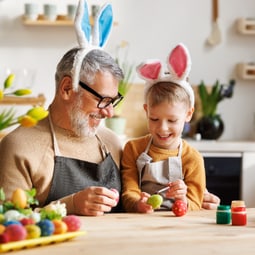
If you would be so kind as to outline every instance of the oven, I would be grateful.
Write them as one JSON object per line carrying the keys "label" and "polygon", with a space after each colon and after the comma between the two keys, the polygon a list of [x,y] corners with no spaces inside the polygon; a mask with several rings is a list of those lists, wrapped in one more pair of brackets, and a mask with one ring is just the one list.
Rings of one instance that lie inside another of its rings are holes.
{"label": "oven", "polygon": [[240,200],[242,195],[241,189],[242,183],[241,185],[242,173],[242,153],[236,152],[225,153],[223,152],[218,153],[212,152],[206,152],[202,153],[204,159],[206,174],[206,186],[209,191],[219,196],[221,200],[221,204],[230,205],[232,200]]}

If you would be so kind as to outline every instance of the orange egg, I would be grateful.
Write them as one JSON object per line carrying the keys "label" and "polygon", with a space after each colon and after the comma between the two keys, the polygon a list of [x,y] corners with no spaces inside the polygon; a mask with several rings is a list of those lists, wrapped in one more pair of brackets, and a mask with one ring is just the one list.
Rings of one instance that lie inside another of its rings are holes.
{"label": "orange egg", "polygon": [[24,190],[19,188],[15,190],[12,195],[11,201],[15,206],[15,207],[23,209],[27,206],[27,196]]}
{"label": "orange egg", "polygon": [[2,234],[5,230],[5,226],[1,224],[0,225],[0,234]]}
{"label": "orange egg", "polygon": [[61,234],[66,233],[68,228],[67,227],[66,223],[61,220],[55,219],[51,221],[53,222],[51,223],[53,223],[55,228],[54,233],[55,234]]}

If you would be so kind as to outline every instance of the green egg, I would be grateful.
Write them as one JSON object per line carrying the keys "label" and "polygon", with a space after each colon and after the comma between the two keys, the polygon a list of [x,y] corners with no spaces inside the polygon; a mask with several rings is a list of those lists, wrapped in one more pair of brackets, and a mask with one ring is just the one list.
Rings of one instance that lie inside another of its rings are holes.
{"label": "green egg", "polygon": [[151,205],[153,209],[157,209],[160,208],[161,204],[162,204],[163,200],[162,196],[158,194],[154,194],[150,196],[147,201],[147,204]]}

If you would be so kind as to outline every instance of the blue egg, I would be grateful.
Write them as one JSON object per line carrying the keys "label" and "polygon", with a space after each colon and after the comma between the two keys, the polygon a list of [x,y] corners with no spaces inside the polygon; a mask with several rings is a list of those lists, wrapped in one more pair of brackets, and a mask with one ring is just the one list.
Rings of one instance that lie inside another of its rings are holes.
{"label": "blue egg", "polygon": [[41,231],[41,236],[49,236],[53,234],[55,230],[55,226],[54,226],[53,222],[47,219],[43,219],[45,220],[42,220],[36,224],[40,227]]}

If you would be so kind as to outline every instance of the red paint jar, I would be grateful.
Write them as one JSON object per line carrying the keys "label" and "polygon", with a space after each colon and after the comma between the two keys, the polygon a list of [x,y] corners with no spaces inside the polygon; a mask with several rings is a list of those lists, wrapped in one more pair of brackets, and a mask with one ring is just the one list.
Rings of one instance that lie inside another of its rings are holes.
{"label": "red paint jar", "polygon": [[243,226],[247,224],[247,216],[246,207],[244,201],[240,200],[234,200],[233,202],[232,200],[231,207],[232,221],[232,225],[239,226]]}

